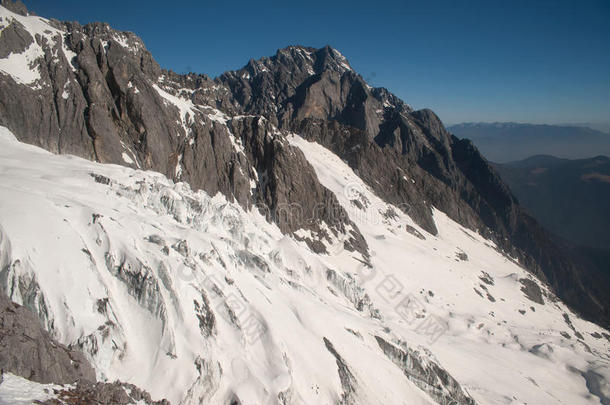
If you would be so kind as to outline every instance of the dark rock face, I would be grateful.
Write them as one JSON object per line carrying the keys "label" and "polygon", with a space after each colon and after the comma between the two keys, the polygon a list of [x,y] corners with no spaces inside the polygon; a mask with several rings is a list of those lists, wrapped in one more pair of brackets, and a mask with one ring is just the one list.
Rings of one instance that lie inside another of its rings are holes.
{"label": "dark rock face", "polygon": [[[143,403],[149,405],[171,405],[167,400],[153,401],[148,393],[131,384],[117,382],[111,383],[107,383],[84,381],[80,381],[74,386],[65,387],[64,389],[54,390],[54,392],[61,401],[66,404],[78,404],[125,405],[139,403]],[[42,402],[45,405],[61,405],[58,400],[53,399]]]}
{"label": "dark rock face", "polygon": [[22,24],[16,21],[14,21],[6,27],[0,34],[0,58],[4,58],[8,57],[10,53],[20,53],[26,50],[34,40]]}
{"label": "dark rock face", "polygon": [[36,382],[43,383],[69,384],[82,379],[95,381],[95,372],[82,353],[67,348],[52,340],[50,336],[42,327],[38,318],[26,308],[11,302],[3,291],[0,291],[0,367],[6,372],[10,372]]}
{"label": "dark rock face", "polygon": [[333,233],[348,234],[344,245],[348,250],[361,252],[366,258],[368,256],[366,243],[355,225],[349,219],[347,213],[338,202],[335,195],[320,184],[313,168],[299,149],[290,145],[279,132],[274,133],[272,125],[262,117],[248,117],[241,119],[233,119],[228,122],[232,133],[241,134],[241,142],[250,161],[255,163],[254,169],[256,173],[257,182],[253,202],[285,233],[291,233],[303,228],[310,230],[318,237],[314,240],[304,239],[315,251],[324,253],[325,247],[320,241],[331,237],[320,226],[321,222],[327,224]]}
{"label": "dark rock face", "polygon": [[357,382],[355,377],[344,360],[334,347],[332,343],[327,338],[323,338],[323,341],[327,349],[336,360],[339,376],[343,390],[341,398],[339,402],[340,405],[349,405],[355,403],[355,399]]}
{"label": "dark rock face", "polygon": [[[314,251],[325,252],[324,240],[340,234],[347,248],[368,257],[367,244],[330,191],[323,187],[305,157],[285,140],[289,131],[322,144],[346,161],[381,198],[405,211],[424,229],[436,235],[432,206],[465,226],[481,232],[551,285],[561,298],[591,319],[608,324],[608,298],[585,282],[587,263],[566,253],[531,217],[524,213],[504,183],[471,143],[448,134],[439,118],[430,110],[415,111],[387,90],[368,86],[339,52],[329,47],[318,49],[295,46],[279,50],[273,57],[252,60],[241,70],[228,72],[213,80],[204,75],[180,75],[160,69],[138,36],[97,23],[86,25],[51,22],[58,31],[45,36],[34,34],[33,43],[43,54],[34,67],[41,77],[31,85],[19,83],[9,75],[0,74],[0,123],[13,131],[21,140],[57,153],[68,153],[95,160],[154,170],[214,195],[219,192],[248,209],[257,208],[287,234],[306,229],[313,237],[304,239]],[[28,43],[28,37],[16,22],[0,39],[0,52],[17,52]]]}
{"label": "dark rock face", "polygon": [[201,302],[194,300],[195,313],[198,319],[199,323],[199,327],[201,332],[204,337],[208,337],[212,336],[216,334],[216,319],[214,314],[211,308],[210,303],[206,295],[202,291],[201,296]]}
{"label": "dark rock face", "polygon": [[[346,160],[358,173],[382,198],[403,208],[425,229],[435,235],[436,231],[430,206],[436,207],[467,226],[482,229],[488,226],[480,217],[479,211],[493,211],[457,165],[453,155],[453,146],[458,140],[448,133],[437,116],[430,110],[415,111],[386,90],[370,88],[359,75],[354,72],[341,54],[329,47],[318,50],[300,47],[291,47],[281,50],[273,57],[251,62],[243,69],[222,75],[219,80],[237,94],[244,114],[261,114],[282,128],[291,131],[322,144]],[[488,169],[489,177],[502,184],[492,171]],[[513,198],[506,189],[508,199]]]}
{"label": "dark rock face", "polygon": [[[8,372],[39,383],[48,384],[67,385],[63,388],[55,390],[55,394],[65,403],[76,404],[94,404],[121,405],[132,404],[138,401],[151,405],[170,405],[166,400],[152,401],[149,394],[132,385],[119,382],[108,383],[96,382],[95,371],[82,353],[67,347],[53,340],[47,331],[43,329],[37,316],[24,307],[10,301],[4,291],[0,290],[0,367],[3,372]],[[48,405],[61,404],[56,400],[48,400]]]}
{"label": "dark rock face", "polygon": [[477,403],[466,393],[455,379],[445,370],[435,363],[430,361],[426,362],[417,352],[407,348],[403,349],[389,342],[378,336],[375,336],[378,344],[383,353],[398,367],[403,371],[407,378],[424,391],[428,393],[435,401],[442,405],[473,405]]}
{"label": "dark rock face", "polygon": [[518,281],[522,284],[521,290],[527,298],[539,304],[544,305],[544,302],[540,288],[534,280],[523,278]]}

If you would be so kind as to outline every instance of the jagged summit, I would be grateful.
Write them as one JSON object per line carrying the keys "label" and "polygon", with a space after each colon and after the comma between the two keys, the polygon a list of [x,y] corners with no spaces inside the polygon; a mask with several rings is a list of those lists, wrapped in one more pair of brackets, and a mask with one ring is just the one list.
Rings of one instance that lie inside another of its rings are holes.
{"label": "jagged summit", "polygon": [[248,63],[242,70],[246,70],[253,75],[274,71],[277,65],[281,65],[289,69],[294,69],[292,74],[297,74],[304,73],[311,76],[312,75],[320,74],[324,71],[331,70],[341,74],[352,70],[346,58],[338,51],[329,46],[317,49],[312,47],[297,45],[293,45],[278,49],[275,55],[270,57],[264,57],[257,60],[251,59]]}
{"label": "jagged summit", "polygon": [[240,104],[246,113],[263,115],[280,127],[289,129],[289,124],[308,118],[338,121],[362,130],[364,137],[370,141],[379,133],[379,127],[385,115],[408,113],[412,111],[411,107],[385,89],[370,87],[362,77],[350,67],[346,58],[338,51],[328,46],[318,49],[300,46],[290,46],[277,51],[274,56],[251,61],[242,69],[225,73],[219,77],[218,81],[228,86],[238,95]]}

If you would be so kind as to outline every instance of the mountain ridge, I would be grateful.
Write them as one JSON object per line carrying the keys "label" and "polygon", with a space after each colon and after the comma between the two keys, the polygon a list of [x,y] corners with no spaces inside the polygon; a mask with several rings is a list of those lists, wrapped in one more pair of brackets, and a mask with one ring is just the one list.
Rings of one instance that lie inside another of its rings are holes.
{"label": "mountain ridge", "polygon": [[511,121],[497,121],[493,122],[477,121],[473,121],[471,122],[465,122],[448,125],[452,128],[466,128],[487,127],[504,128],[527,127],[536,127],[545,128],[556,127],[571,130],[576,129],[580,129],[594,133],[600,133],[610,135],[610,134],[604,131],[582,125],[570,124],[556,124],[534,123]]}
{"label": "mountain ridge", "polygon": [[[526,250],[536,243],[532,239],[546,234],[543,229],[531,230],[520,229],[516,218],[521,215],[526,227],[536,228],[535,221],[524,212],[516,213],[509,207],[517,202],[505,186],[498,186],[501,182],[499,178],[487,164],[480,160],[478,171],[487,172],[493,186],[489,189],[488,200],[482,202],[476,198],[465,206],[462,201],[436,199],[434,194],[442,194],[446,197],[450,192],[442,191],[442,183],[448,181],[447,169],[452,171],[451,167],[443,168],[442,158],[443,152],[429,160],[431,156],[419,156],[417,151],[410,150],[402,143],[414,134],[408,125],[426,125],[429,129],[419,129],[424,136],[430,136],[430,140],[435,143],[441,141],[441,150],[448,145],[455,145],[454,149],[468,160],[477,155],[476,149],[472,149],[468,142],[450,138],[436,115],[429,110],[407,111],[413,121],[404,124],[392,123],[394,133],[388,134],[389,130],[380,126],[380,133],[375,137],[363,133],[372,127],[360,122],[350,125],[351,131],[344,129],[346,136],[338,137],[332,133],[328,136],[326,126],[308,116],[300,117],[298,112],[292,112],[290,100],[287,102],[289,114],[296,118],[285,126],[290,130],[310,140],[314,140],[324,145],[348,161],[353,168],[358,171],[366,182],[378,193],[388,200],[398,204],[407,201],[409,212],[425,229],[434,233],[433,225],[426,222],[427,218],[426,207],[417,206],[418,201],[432,200],[434,204],[460,222],[485,232],[487,227],[496,230],[500,227],[506,227],[508,232],[513,234],[513,243]],[[378,161],[399,161],[408,153],[415,155],[401,166],[410,170],[422,168],[431,175],[423,174],[424,178],[432,184],[425,184],[423,191],[411,188],[398,193],[394,191],[402,187],[400,174],[395,181],[387,182],[387,174],[392,170],[385,166],[380,174]],[[551,246],[562,243],[549,236],[542,236],[548,240],[547,245],[553,252],[549,257],[538,256],[534,261],[543,262],[547,270],[543,277],[550,277],[553,283],[558,283],[553,274],[547,274],[550,267],[564,266],[567,261],[581,259],[568,259],[565,252],[569,249]],[[399,152],[399,156],[385,151],[380,152],[375,148],[367,148],[371,156],[366,153],[353,156],[350,150],[361,138],[368,139],[374,138],[373,146],[377,143],[382,147],[388,145]],[[498,210],[504,210],[502,214],[488,214],[482,225],[475,217],[479,214],[464,214],[474,206],[486,205],[491,204],[501,204],[493,208],[484,208],[482,212]],[[275,113],[264,115],[272,121],[277,120],[282,128],[281,118],[276,118]],[[478,173],[469,173],[467,182],[477,181]],[[268,113],[258,107],[248,113]],[[524,262],[530,266],[534,265],[531,259],[524,258]],[[463,168],[465,174],[469,170],[468,163]],[[385,182],[382,187],[379,182],[385,177]],[[340,116],[337,120],[340,124],[344,116]],[[552,256],[556,255],[563,258],[557,260]],[[353,127],[360,129],[354,134]],[[398,113],[398,121],[402,119]],[[510,246],[502,246],[510,250]],[[311,128],[312,124],[317,127]]]}

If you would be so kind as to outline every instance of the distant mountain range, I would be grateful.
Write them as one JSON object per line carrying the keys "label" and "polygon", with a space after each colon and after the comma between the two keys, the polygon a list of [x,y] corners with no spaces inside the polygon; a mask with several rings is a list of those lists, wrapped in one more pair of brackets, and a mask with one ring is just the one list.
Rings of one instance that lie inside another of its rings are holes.
{"label": "distant mountain range", "polygon": [[524,160],[501,164],[495,164],[496,169],[521,203],[547,228],[554,233],[578,245],[610,251],[610,165],[610,158],[602,156],[587,159],[573,160],[563,159],[545,155],[537,155]]}
{"label": "distant mountain range", "polygon": [[602,132],[610,134],[610,122],[571,122],[567,123],[562,123],[554,124],[559,126],[578,127],[584,127],[596,130]]}
{"label": "distant mountain range", "polygon": [[586,127],[527,124],[507,122],[508,123],[463,123],[448,127],[448,131],[460,138],[469,138],[489,161],[504,163],[524,159],[534,155],[550,155],[562,158],[575,159],[589,158],[600,155],[610,155],[610,134]]}

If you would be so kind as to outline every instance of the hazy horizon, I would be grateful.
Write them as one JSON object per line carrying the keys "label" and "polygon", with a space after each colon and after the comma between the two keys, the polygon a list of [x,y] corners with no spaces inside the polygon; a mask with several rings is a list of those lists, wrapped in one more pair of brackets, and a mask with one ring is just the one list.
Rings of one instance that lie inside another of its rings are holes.
{"label": "hazy horizon", "polygon": [[601,132],[610,135],[610,121],[606,122],[561,122],[557,123],[539,122],[522,122],[511,120],[506,121],[464,121],[451,123],[443,121],[443,124],[447,127],[449,127],[466,124],[485,124],[489,125],[494,124],[504,124],[533,125],[546,125],[562,127],[566,127],[587,128]]}

